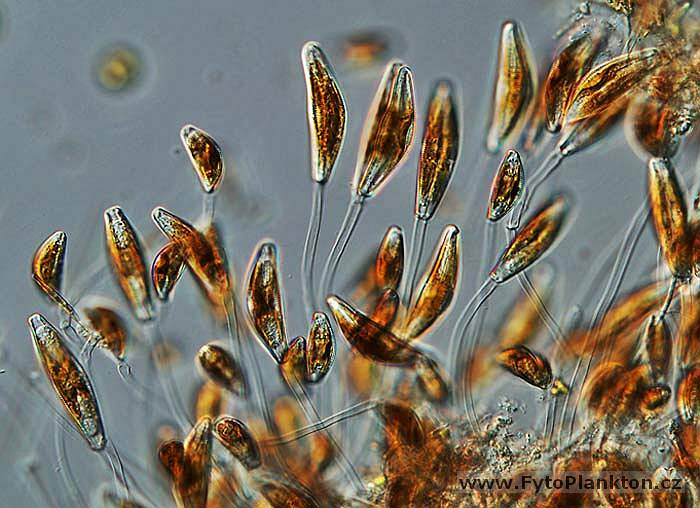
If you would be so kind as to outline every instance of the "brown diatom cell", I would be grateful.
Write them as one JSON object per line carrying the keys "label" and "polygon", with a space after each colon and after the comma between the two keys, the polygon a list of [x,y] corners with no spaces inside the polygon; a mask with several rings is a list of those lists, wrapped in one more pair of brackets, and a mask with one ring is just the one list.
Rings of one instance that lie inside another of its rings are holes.
{"label": "brown diatom cell", "polygon": [[570,105],[565,122],[572,124],[589,117],[597,115],[622,98],[630,96],[654,68],[659,60],[659,51],[655,48],[648,48],[630,53],[625,53],[595,67],[588,72],[578,83],[573,93]]}
{"label": "brown diatom cell", "polygon": [[409,150],[413,140],[415,117],[415,109],[412,72],[408,67],[399,61],[393,61],[388,64],[367,116],[362,134],[353,187],[356,195],[361,198],[370,198],[380,191],[383,186],[403,161]]}
{"label": "brown diatom cell", "polygon": [[414,364],[420,354],[406,343],[397,337],[391,332],[375,323],[348,303],[336,296],[329,296],[327,302],[340,329],[345,338],[355,350],[364,356],[376,362],[399,366],[405,366]]}
{"label": "brown diatom cell", "polygon": [[279,366],[282,374],[285,380],[289,385],[294,386],[304,381],[306,377],[306,339],[300,336],[292,340],[282,356]]}
{"label": "brown diatom cell", "polygon": [[329,180],[343,144],[347,119],[346,107],[343,95],[334,72],[319,44],[315,42],[307,42],[302,49],[301,55],[306,85],[307,103],[307,114],[311,159],[311,175],[313,180],[318,183],[323,184]]}
{"label": "brown diatom cell", "polygon": [[210,417],[203,417],[198,420],[188,434],[183,443],[184,451],[184,460],[182,473],[179,477],[175,477],[175,496],[179,506],[186,508],[206,508],[212,463],[212,449],[213,425]]}
{"label": "brown diatom cell", "polygon": [[255,484],[257,489],[262,495],[272,508],[319,508],[323,505],[314,498],[313,494],[300,484],[291,484],[290,482],[272,478],[265,475],[259,475],[255,480]]}
{"label": "brown diatom cell", "polygon": [[517,346],[501,351],[498,355],[497,360],[500,365],[516,376],[522,379],[528,383],[543,390],[547,389],[552,384],[552,371],[548,360],[541,355],[532,351],[525,346]]}
{"label": "brown diatom cell", "polygon": [[682,372],[681,377],[676,390],[677,408],[682,421],[687,424],[699,425],[700,421],[700,364],[693,364]]}
{"label": "brown diatom cell", "polygon": [[502,219],[513,207],[521,195],[524,184],[524,177],[522,161],[518,152],[512,149],[507,151],[502,160],[492,182],[489,196],[487,212],[486,216],[488,220],[496,222]]}
{"label": "brown diatom cell", "polygon": [[546,109],[546,128],[551,132],[558,132],[567,113],[572,94],[579,80],[589,71],[600,44],[600,36],[584,33],[569,41],[556,56],[551,65],[544,83],[544,101]]}
{"label": "brown diatom cell", "polygon": [[321,381],[327,375],[334,363],[336,351],[335,338],[333,330],[327,315],[322,312],[315,312],[312,317],[312,321],[309,331],[306,348],[306,380],[313,383]]}
{"label": "brown diatom cell", "polygon": [[375,305],[369,318],[378,325],[390,330],[393,324],[396,319],[398,311],[400,307],[400,298],[394,289],[386,289],[380,297]]}
{"label": "brown diatom cell", "polygon": [[240,462],[249,470],[258,468],[261,464],[261,454],[256,440],[243,422],[227,415],[223,415],[216,419],[214,423],[214,435],[221,444]]}
{"label": "brown diatom cell", "polygon": [[606,109],[597,114],[582,120],[575,123],[565,123],[562,129],[559,144],[560,153],[564,156],[569,156],[589,146],[603,138],[612,128],[621,117],[627,107],[628,101],[628,97],[622,97],[608,106]]}
{"label": "brown diatom cell", "polygon": [[33,341],[36,358],[41,365],[65,411],[78,432],[88,443],[92,450],[99,451],[104,449],[107,443],[100,412],[97,400],[91,382],[82,366],[66,346],[59,331],[48,322],[42,315],[35,313],[28,318],[28,323]]}
{"label": "brown diatom cell", "polygon": [[312,473],[314,475],[322,474],[333,463],[336,458],[336,452],[333,443],[326,433],[315,433],[310,436],[311,442],[309,453],[310,464]]}
{"label": "brown diatom cell", "polygon": [[[532,339],[541,326],[542,322],[537,304],[532,301],[529,296],[521,292],[503,321],[498,331],[497,342],[502,349],[525,344]],[[543,263],[535,268],[531,277],[532,284],[542,303],[546,306],[552,297],[556,280],[556,273],[553,265]]]}
{"label": "brown diatom cell", "polygon": [[160,230],[169,240],[177,244],[182,250],[185,256],[185,261],[210,301],[217,311],[224,307],[226,300],[230,297],[231,283],[223,253],[218,244],[214,243],[206,236],[189,223],[161,207],[157,207],[152,212],[152,218]]}
{"label": "brown diatom cell", "polygon": [[682,293],[680,300],[680,314],[678,322],[678,326],[674,341],[679,349],[678,354],[682,366],[687,366],[700,361],[700,301],[697,294],[693,294],[691,289],[690,294]]}
{"label": "brown diatom cell", "polygon": [[233,357],[229,351],[214,343],[209,343],[202,346],[197,353],[197,366],[207,377],[238,396],[244,397],[246,393],[246,384],[243,372],[239,364]]}
{"label": "brown diatom cell", "polygon": [[533,216],[515,236],[492,269],[489,275],[492,280],[499,284],[504,282],[526,269],[541,257],[553,244],[558,237],[570,209],[567,198],[563,195],[557,195],[548,202],[540,209]]}
{"label": "brown diatom cell", "polygon": [[[31,267],[33,279],[46,295],[53,300],[53,293],[62,291],[62,285],[67,239],[66,233],[62,231],[56,231],[49,236],[39,247],[34,254]],[[50,288],[54,291],[48,291],[44,288]]]}
{"label": "brown diatom cell", "polygon": [[342,46],[342,51],[345,62],[354,67],[366,67],[376,63],[384,59],[392,47],[392,38],[386,29],[371,29],[351,33],[345,37]]}
{"label": "brown diatom cell", "polygon": [[174,288],[183,272],[185,264],[185,258],[183,250],[179,244],[175,242],[169,242],[160,249],[154,258],[151,268],[151,280],[157,295],[160,300],[165,301],[169,300]]}
{"label": "brown diatom cell", "polygon": [[105,234],[107,250],[116,279],[135,316],[140,320],[149,320],[153,318],[154,312],[148,279],[148,274],[144,260],[144,255],[140,240],[134,228],[120,207],[114,206],[104,211]]}
{"label": "brown diatom cell", "polygon": [[[620,297],[602,319],[598,329],[598,337],[618,342],[623,338],[636,332],[642,324],[662,303],[667,293],[668,281],[655,281],[649,284],[642,286]],[[593,346],[593,340],[589,340],[589,345]]]}
{"label": "brown diatom cell", "polygon": [[427,115],[425,122],[417,175],[417,181],[415,211],[415,217],[426,221],[431,219],[443,198],[451,179],[458,156],[460,139],[458,111],[454,95],[454,85],[451,81],[442,79],[435,84],[429,103]]}
{"label": "brown diatom cell", "polygon": [[648,190],[652,217],[658,241],[662,252],[672,274],[683,281],[692,275],[692,244],[689,237],[688,228],[688,213],[684,193],[675,171],[669,160],[665,159],[654,158],[649,160],[648,171]]}
{"label": "brown diatom cell", "polygon": [[384,431],[387,449],[398,448],[406,446],[415,447],[419,447],[423,446],[426,440],[426,431],[423,421],[407,403],[400,401],[384,401],[378,408],[379,415],[384,424]]}
{"label": "brown diatom cell", "polygon": [[629,369],[616,362],[609,362],[601,365],[592,373],[584,388],[588,401],[588,405],[594,416],[599,419],[605,419],[615,422],[624,422],[634,417],[644,416],[644,410],[648,410],[662,399],[660,391],[654,390],[650,391],[651,372],[648,366],[640,365]]}
{"label": "brown diatom cell", "polygon": [[695,485],[700,479],[700,463],[697,458],[697,455],[692,448],[686,441],[685,428],[687,426],[682,423],[674,422],[674,427],[671,432],[672,436],[671,440],[672,450],[672,465],[679,470],[683,475],[688,477]]}
{"label": "brown diatom cell", "polygon": [[250,271],[247,295],[247,307],[257,334],[278,363],[282,361],[282,358],[288,347],[279,274],[277,249],[275,243],[265,242],[260,245],[255,255]]}
{"label": "brown diatom cell", "polygon": [[415,368],[419,387],[423,393],[427,396],[430,401],[440,403],[447,401],[450,393],[449,375],[439,366],[437,362],[427,357],[423,356],[416,362]]}
{"label": "brown diatom cell", "polygon": [[677,133],[676,125],[678,118],[672,105],[650,96],[644,95],[630,102],[625,118],[626,132],[630,145],[645,159],[649,157],[672,158],[676,153],[680,145],[680,137]]}
{"label": "brown diatom cell", "polygon": [[376,388],[381,384],[381,367],[371,360],[364,356],[358,353],[353,353],[348,360],[345,368],[349,387],[352,392],[363,398],[367,398],[371,396]]}
{"label": "brown diatom cell", "polygon": [[584,389],[584,396],[587,401],[588,408],[596,415],[605,414],[601,409],[612,392],[618,379],[623,377],[625,369],[623,365],[615,362],[607,362],[598,365],[585,380]]}
{"label": "brown diatom cell", "polygon": [[224,413],[228,401],[224,390],[218,383],[211,381],[205,381],[201,386],[197,392],[195,400],[195,415],[197,419],[207,416],[214,419]]}
{"label": "brown diatom cell", "polygon": [[694,216],[689,218],[688,227],[688,232],[690,237],[692,256],[693,269],[696,276],[700,276],[700,217]]}
{"label": "brown diatom cell", "polygon": [[199,180],[203,190],[207,193],[212,193],[216,191],[222,182],[225,170],[223,156],[220,147],[210,134],[199,128],[190,124],[183,126],[180,132],[181,141],[187,153],[193,168]]}
{"label": "brown diatom cell", "polygon": [[184,469],[184,446],[182,442],[177,440],[171,440],[161,443],[158,449],[158,457],[161,464],[168,472],[173,480],[175,480],[182,477]]}
{"label": "brown diatom cell", "polygon": [[100,334],[102,338],[99,345],[109,350],[118,359],[123,360],[125,355],[127,342],[127,330],[124,322],[117,312],[109,308],[102,306],[93,306],[83,310],[91,328],[95,331]]}
{"label": "brown diatom cell", "polygon": [[387,230],[378,249],[374,267],[374,281],[376,288],[381,291],[388,288],[397,291],[402,278],[404,266],[404,238],[402,229],[398,226],[392,225]]}
{"label": "brown diatom cell", "polygon": [[656,385],[647,389],[642,398],[641,402],[642,414],[651,415],[659,411],[671,399],[671,389],[666,385]]}
{"label": "brown diatom cell", "polygon": [[653,378],[658,381],[664,380],[668,378],[672,351],[672,339],[671,332],[665,320],[660,320],[657,316],[652,316],[645,327],[640,342],[641,349],[639,358],[650,366]]}
{"label": "brown diatom cell", "polygon": [[491,123],[487,134],[486,147],[489,152],[496,153],[502,146],[518,129],[525,119],[535,96],[537,85],[537,76],[530,49],[527,39],[520,25],[513,21],[507,21],[502,25],[498,52],[498,61],[496,69],[496,79],[492,101]]}
{"label": "brown diatom cell", "polygon": [[414,304],[410,310],[402,335],[408,340],[414,339],[427,332],[448,309],[456,292],[459,279],[459,275],[461,244],[461,237],[459,227],[452,225],[447,225],[444,229],[433,258],[432,266],[421,281],[421,289]]}
{"label": "brown diatom cell", "polygon": [[[285,435],[305,426],[307,422],[300,405],[294,397],[286,396],[281,396],[274,400],[273,411],[274,426],[278,435]],[[296,446],[306,445],[304,441],[294,441],[288,446]]]}

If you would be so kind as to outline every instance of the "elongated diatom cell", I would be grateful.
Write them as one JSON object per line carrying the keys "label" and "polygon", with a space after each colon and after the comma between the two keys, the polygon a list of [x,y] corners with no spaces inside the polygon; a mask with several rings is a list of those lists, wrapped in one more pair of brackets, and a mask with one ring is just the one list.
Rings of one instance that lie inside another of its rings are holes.
{"label": "elongated diatom cell", "polygon": [[700,364],[693,364],[682,372],[676,391],[677,404],[678,412],[683,422],[697,426],[700,422]]}
{"label": "elongated diatom cell", "polygon": [[121,316],[113,309],[103,306],[97,305],[85,309],[84,313],[88,321],[90,327],[99,334],[102,338],[99,345],[107,349],[118,359],[123,360],[125,356],[127,344],[127,332],[125,323]]}
{"label": "elongated diatom cell", "polygon": [[135,316],[141,320],[149,320],[153,318],[153,311],[148,274],[144,260],[144,255],[140,240],[134,228],[120,207],[114,206],[104,211],[105,235],[108,255],[117,281]]}
{"label": "elongated diatom cell", "polygon": [[306,85],[307,105],[307,114],[311,160],[311,177],[316,182],[322,184],[329,180],[344,142],[347,119],[346,107],[343,95],[334,72],[319,44],[315,42],[308,42],[303,46],[301,55]]}
{"label": "elongated diatom cell", "polygon": [[245,396],[246,392],[246,384],[243,371],[238,363],[228,351],[222,347],[214,343],[209,343],[202,346],[197,353],[197,365],[201,372],[210,379],[238,396]]}
{"label": "elongated diatom cell", "polygon": [[180,441],[174,440],[170,440],[161,443],[158,450],[158,458],[161,464],[168,472],[173,480],[176,481],[183,475],[184,469],[184,444]]}
{"label": "elongated diatom cell", "polygon": [[67,237],[66,233],[62,231],[56,231],[49,236],[39,247],[34,254],[31,267],[33,279],[44,293],[52,299],[52,295],[56,292],[61,292],[66,251]]}
{"label": "elongated diatom cell", "polygon": [[390,330],[396,318],[400,305],[400,298],[394,289],[387,288],[378,299],[369,317],[374,322],[380,326]]}
{"label": "elongated diatom cell", "polygon": [[323,379],[330,370],[335,360],[336,349],[334,332],[326,314],[322,312],[315,312],[312,317],[312,320],[307,340],[306,361],[306,379],[310,382],[317,382]]}
{"label": "elongated diatom cell", "polygon": [[673,106],[667,102],[650,96],[643,95],[630,102],[625,119],[627,135],[631,146],[639,151],[643,157],[672,158],[677,152],[680,146],[681,136],[683,132],[678,112],[674,110]]}
{"label": "elongated diatom cell", "polygon": [[207,193],[212,193],[216,191],[220,185],[223,179],[225,170],[222,152],[219,146],[212,136],[203,130],[193,125],[189,124],[182,127],[180,134],[181,141],[187,153],[193,168],[198,178],[202,188]]}
{"label": "elongated diatom cell", "polygon": [[277,362],[281,362],[288,346],[279,275],[277,249],[273,243],[266,242],[260,245],[254,257],[250,271],[247,294],[247,307],[255,329],[258,335]]}
{"label": "elongated diatom cell", "polygon": [[573,123],[598,114],[623,97],[628,97],[656,65],[659,59],[659,51],[655,48],[647,48],[629,54],[625,53],[593,68],[579,81],[573,93],[566,119],[566,123]]}
{"label": "elongated diatom cell", "polygon": [[513,21],[507,21],[502,25],[499,43],[495,82],[492,101],[491,121],[486,140],[486,147],[488,151],[494,153],[498,151],[523,122],[535,96],[537,85],[537,74],[532,59],[531,51],[525,35],[519,24]]}
{"label": "elongated diatom cell", "polygon": [[447,375],[441,367],[433,360],[427,357],[421,357],[416,363],[416,367],[417,381],[421,390],[426,394],[429,399],[435,402],[445,402],[448,398],[451,391]]}
{"label": "elongated diatom cell", "polygon": [[428,220],[432,218],[444,196],[453,174],[459,151],[460,137],[460,122],[455,95],[455,86],[450,80],[440,80],[434,85],[429,102],[424,128],[418,167],[416,195],[415,216],[422,220]]}
{"label": "elongated diatom cell", "polygon": [[202,417],[197,421],[188,434],[183,443],[183,465],[182,474],[175,478],[174,484],[176,497],[179,506],[186,508],[205,508],[207,504],[208,490],[212,467],[212,456],[213,422],[209,417]]}
{"label": "elongated diatom cell", "polygon": [[306,488],[299,484],[295,484],[265,475],[261,475],[259,479],[255,482],[260,493],[271,506],[276,507],[320,508],[322,506]]}
{"label": "elongated diatom cell", "polygon": [[404,238],[402,229],[398,226],[392,225],[387,230],[378,249],[374,267],[374,279],[375,285],[378,290],[390,289],[397,290],[402,279],[404,266]]}
{"label": "elongated diatom cell", "polygon": [[195,416],[198,420],[205,415],[213,419],[224,413],[228,404],[230,397],[226,397],[226,390],[214,381],[204,381],[197,392],[194,405],[195,411]]}
{"label": "elongated diatom cell", "polygon": [[506,369],[516,376],[541,389],[547,389],[552,382],[552,373],[550,364],[546,358],[524,346],[518,346],[501,351],[498,356],[498,362]]}
{"label": "elongated diatom cell", "polygon": [[534,215],[516,235],[501,255],[489,274],[491,279],[498,283],[502,283],[526,269],[541,257],[553,244],[559,235],[570,208],[567,198],[563,195],[558,195],[553,198],[540,209]]}
{"label": "elongated diatom cell", "polygon": [[544,101],[546,113],[546,127],[551,132],[558,132],[561,128],[563,121],[567,114],[572,94],[578,82],[590,69],[600,43],[600,36],[588,33],[584,33],[568,42],[555,57],[551,65],[544,83]]}
{"label": "elongated diatom cell", "polygon": [[684,193],[674,169],[669,160],[655,158],[649,160],[648,171],[648,186],[649,198],[654,227],[662,253],[673,275],[681,279],[687,279],[692,274],[692,244],[689,237],[688,228],[688,214]]}
{"label": "elongated diatom cell", "polygon": [[82,366],[66,346],[60,332],[41,315],[37,313],[32,315],[27,319],[33,341],[36,356],[71,422],[80,434],[88,443],[92,449],[98,451],[104,449],[107,443],[98,403],[91,382]]}
{"label": "elongated diatom cell", "polygon": [[568,156],[586,148],[600,140],[614,127],[617,121],[625,111],[628,103],[628,97],[624,96],[618,99],[597,114],[574,123],[566,122],[562,128],[559,143],[559,147],[560,153],[564,156]]}
{"label": "elongated diatom cell", "polygon": [[302,335],[295,338],[290,342],[281,359],[280,364],[280,369],[283,377],[290,386],[295,386],[300,384],[306,379],[306,348],[307,350],[306,340]]}
{"label": "elongated diatom cell", "polygon": [[456,291],[459,278],[461,239],[459,228],[453,225],[449,225],[444,228],[442,235],[435,252],[431,267],[421,281],[421,288],[414,305],[410,310],[402,335],[408,340],[417,338],[428,330],[446,311],[452,301]]}
{"label": "elongated diatom cell", "polygon": [[215,420],[213,429],[214,435],[219,442],[239,461],[249,470],[255,469],[261,465],[261,454],[257,442],[249,430],[244,423],[230,416],[224,415]]}
{"label": "elongated diatom cell", "polygon": [[169,242],[158,251],[151,266],[151,278],[153,286],[159,299],[165,301],[169,299],[185,267],[185,257],[182,246],[176,242]]}
{"label": "elongated diatom cell", "polygon": [[393,365],[412,365],[420,355],[411,347],[388,330],[383,328],[340,298],[336,296],[330,296],[327,301],[334,318],[344,337],[356,351],[367,358],[380,363],[385,363]]}
{"label": "elongated diatom cell", "polygon": [[412,72],[406,65],[399,61],[389,62],[366,118],[362,134],[353,187],[356,195],[361,198],[369,198],[377,194],[389,178],[402,163],[410,148],[413,140],[415,119],[415,105]]}
{"label": "elongated diatom cell", "polygon": [[499,221],[512,209],[522,193],[524,182],[524,178],[522,161],[519,153],[515,150],[510,149],[506,152],[492,181],[487,210],[487,219],[491,221]]}
{"label": "elongated diatom cell", "polygon": [[200,231],[186,221],[161,207],[157,207],[152,212],[152,218],[163,234],[180,248],[184,254],[186,263],[212,303],[216,305],[223,305],[230,295],[230,280],[225,260],[219,247]]}

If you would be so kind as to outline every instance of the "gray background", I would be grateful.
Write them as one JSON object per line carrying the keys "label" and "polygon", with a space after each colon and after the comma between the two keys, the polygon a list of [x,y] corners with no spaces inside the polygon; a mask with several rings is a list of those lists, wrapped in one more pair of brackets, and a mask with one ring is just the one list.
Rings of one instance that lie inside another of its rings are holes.
{"label": "gray background", "polygon": [[[53,414],[15,379],[17,371],[26,374],[36,367],[25,319],[36,310],[55,315],[34,289],[28,273],[34,248],[51,232],[60,228],[69,234],[66,286],[70,296],[100,293],[124,305],[109,276],[87,289],[80,287],[89,272],[104,263],[101,211],[119,203],[147,239],[150,258],[162,242],[150,219],[150,210],[158,203],[190,219],[200,213],[199,187],[179,146],[179,127],[192,122],[213,134],[226,151],[227,174],[216,212],[225,229],[227,250],[239,280],[256,243],[265,236],[277,240],[282,254],[289,335],[306,334],[298,274],[311,194],[309,175],[304,85],[298,54],[305,40],[318,40],[328,51],[346,96],[349,113],[348,137],[330,187],[320,253],[322,262],[347,204],[362,121],[380,75],[381,66],[359,71],[344,67],[337,48],[344,36],[365,28],[392,28],[399,43],[391,52],[413,67],[419,116],[416,137],[420,139],[426,99],[432,80],[447,75],[458,82],[462,92],[464,143],[451,194],[430,233],[427,245],[430,251],[443,224],[454,222],[463,228],[465,273],[473,274],[463,286],[459,306],[470,296],[480,255],[485,185],[496,166],[476,167],[490,94],[494,52],[500,23],[509,17],[523,22],[539,60],[549,55],[552,35],[567,13],[567,2],[526,0],[390,1],[258,1],[48,2],[3,0],[0,30],[0,77],[4,131],[0,143],[0,237],[2,241],[0,337],[4,343],[0,387],[8,411],[2,419],[3,435],[0,506],[32,506],[28,493],[36,485],[22,483],[21,463],[35,447],[45,485],[60,488],[53,442]],[[565,163],[556,183],[570,189],[576,198],[575,222],[550,259],[558,269],[559,287],[553,310],[563,314],[599,252],[608,245],[638,206],[644,187],[645,167],[626,146],[620,128],[611,139]],[[417,154],[416,150],[380,196],[368,203],[341,278],[354,270],[392,222],[410,232]],[[97,383],[108,428],[117,446],[146,461],[154,455],[150,435],[110,362],[97,354],[93,367],[101,374]],[[185,358],[181,373],[185,398],[196,379],[189,359],[196,348],[215,333],[195,294],[191,277],[184,278],[164,327],[166,335],[176,341]],[[124,93],[108,93],[99,88],[94,77],[95,60],[100,51],[116,43],[127,43],[143,56],[143,80]],[[87,494],[110,476],[80,440],[68,439],[68,447],[81,490]],[[647,273],[656,251],[649,247],[633,264]],[[514,283],[495,295],[502,302],[508,302],[518,289]],[[132,356],[138,375],[143,349],[136,344]],[[59,495],[55,505],[64,506],[67,500]],[[444,341],[431,340],[444,353]]]}

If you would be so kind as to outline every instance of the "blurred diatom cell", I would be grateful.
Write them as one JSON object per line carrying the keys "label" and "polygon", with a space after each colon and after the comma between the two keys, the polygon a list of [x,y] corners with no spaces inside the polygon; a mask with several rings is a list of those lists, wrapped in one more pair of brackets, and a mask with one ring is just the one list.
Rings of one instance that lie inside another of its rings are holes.
{"label": "blurred diatom cell", "polygon": [[[19,92],[4,107],[29,122],[12,122],[4,139],[8,194],[0,204],[7,282],[0,326],[0,400],[5,416],[3,506],[190,508],[447,508],[700,507],[700,177],[695,124],[700,113],[700,9],[688,0],[654,0],[438,2],[429,6],[396,0],[364,11],[327,2],[305,5],[186,5],[176,0],[166,9],[113,6],[94,24],[94,6],[61,6],[68,18],[36,17],[36,29],[6,32],[6,15],[21,29],[26,12],[0,7],[0,66],[15,47],[27,48],[21,72],[6,72],[9,94],[28,86],[27,68],[79,42],[102,49],[91,60],[95,88],[115,97],[108,114],[93,105],[94,93],[78,105],[64,98],[57,79],[55,97],[27,105]],[[64,137],[86,148],[78,172],[66,179],[66,159],[44,157]],[[149,61],[138,47],[89,40],[138,14],[125,40],[147,40]],[[60,111],[63,134],[42,145],[53,121],[36,137],[36,111]],[[136,91],[156,61],[164,79],[137,103],[115,99]],[[628,472],[653,488],[624,487],[617,479]],[[571,488],[571,477],[614,482]],[[58,37],[64,26],[89,28]]]}
{"label": "blurred diatom cell", "polygon": [[365,68],[386,62],[391,56],[397,56],[404,50],[405,42],[397,30],[390,27],[376,27],[356,30],[345,34],[339,35],[337,44],[340,49],[344,62],[352,68]]}
{"label": "blurred diatom cell", "polygon": [[144,66],[142,55],[138,50],[129,45],[120,43],[112,45],[100,51],[96,58],[94,65],[94,72],[96,81],[101,88],[108,92],[115,93],[125,92],[134,87],[143,78]]}

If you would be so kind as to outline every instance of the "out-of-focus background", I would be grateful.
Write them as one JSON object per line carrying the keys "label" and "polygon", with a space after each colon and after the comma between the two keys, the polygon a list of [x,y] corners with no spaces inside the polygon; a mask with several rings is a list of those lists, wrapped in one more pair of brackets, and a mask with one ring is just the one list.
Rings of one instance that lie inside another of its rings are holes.
{"label": "out-of-focus background", "polygon": [[[34,288],[28,271],[34,249],[56,228],[68,232],[66,292],[83,303],[95,294],[115,301],[128,319],[134,339],[129,351],[137,378],[146,368],[144,341],[105,266],[102,213],[106,207],[119,203],[144,236],[150,260],[163,241],[149,218],[151,209],[158,204],[194,220],[202,206],[199,186],[179,143],[179,128],[190,122],[208,131],[223,145],[228,171],[217,202],[217,217],[225,232],[227,253],[240,283],[253,248],[261,238],[274,238],[281,250],[289,336],[306,334],[299,277],[300,259],[311,199],[304,85],[299,53],[304,42],[315,39],[326,49],[345,94],[350,119],[347,140],[327,193],[328,203],[318,257],[322,263],[346,207],[362,123],[387,57],[400,57],[413,68],[418,111],[417,141],[421,136],[426,101],[433,80],[445,76],[454,79],[461,89],[463,137],[462,153],[449,195],[429,234],[427,260],[444,224],[457,223],[463,230],[465,281],[453,315],[444,325],[447,330],[475,287],[481,249],[487,183],[496,167],[497,158],[477,167],[491,92],[496,45],[501,22],[512,17],[523,24],[540,63],[550,57],[554,35],[573,8],[568,2],[528,0],[470,0],[264,1],[41,2],[1,0],[0,7],[0,73],[3,134],[0,140],[0,289],[0,336],[2,343],[0,386],[2,468],[0,506],[41,506],[37,493],[43,486],[54,495],[55,507],[70,504],[58,471],[67,460],[58,460],[54,440],[55,415],[19,379],[37,368],[25,319],[37,310],[54,319],[55,313]],[[631,153],[619,128],[608,140],[564,163],[554,182],[575,197],[575,216],[568,234],[550,257],[559,279],[553,311],[562,316],[600,253],[614,242],[640,202],[644,186],[644,165]],[[107,426],[114,443],[156,475],[153,429],[143,424],[143,407],[117,376],[112,363],[96,353],[93,368]],[[410,233],[418,149],[414,148],[407,162],[378,197],[369,202],[340,272],[338,288],[363,263],[390,224],[399,224]],[[164,334],[177,345],[183,358],[179,374],[181,397],[190,401],[197,382],[191,359],[198,346],[220,334],[209,320],[190,276],[184,276],[163,326]],[[110,473],[79,439],[68,437],[66,450],[80,491],[89,497]],[[354,65],[346,59],[344,40],[367,31],[382,35],[388,46],[376,65]],[[646,273],[652,266],[655,254],[644,248],[644,259],[636,259],[631,273]],[[506,305],[519,290],[513,283],[495,296]],[[445,355],[445,333],[428,341]],[[513,382],[514,393],[528,391]],[[156,407],[145,407],[163,420]]]}

